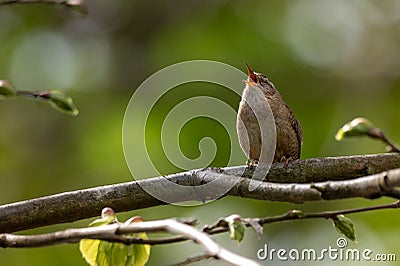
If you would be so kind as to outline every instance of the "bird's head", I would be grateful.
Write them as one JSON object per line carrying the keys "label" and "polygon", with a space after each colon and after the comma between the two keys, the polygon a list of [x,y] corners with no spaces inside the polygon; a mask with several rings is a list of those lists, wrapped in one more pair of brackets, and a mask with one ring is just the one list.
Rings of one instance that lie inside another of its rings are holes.
{"label": "bird's head", "polygon": [[260,73],[255,72],[245,63],[247,69],[248,75],[247,81],[246,79],[245,82],[249,87],[257,87],[261,89],[265,92],[270,95],[272,95],[276,93],[276,89],[272,82],[270,82],[266,76]]}

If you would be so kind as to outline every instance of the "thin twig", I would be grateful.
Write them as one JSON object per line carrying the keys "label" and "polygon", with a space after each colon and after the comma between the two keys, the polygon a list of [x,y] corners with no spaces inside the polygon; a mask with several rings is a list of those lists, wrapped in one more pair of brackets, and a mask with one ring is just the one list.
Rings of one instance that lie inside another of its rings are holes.
{"label": "thin twig", "polygon": [[[183,224],[171,219],[167,219],[169,220],[165,220],[150,222],[146,222],[136,223],[140,227],[136,229],[143,232],[147,232],[147,230],[151,229],[153,230],[158,227],[162,231],[166,231],[174,234],[178,234],[199,244],[206,250],[206,254],[210,257],[220,259],[233,265],[243,265],[254,266],[259,264],[253,261],[238,255],[227,250],[221,247],[214,242],[209,236],[209,235],[196,229],[189,225]],[[129,228],[121,227],[118,230],[119,233],[125,234],[130,231]]]}
{"label": "thin twig", "polygon": [[211,258],[208,255],[204,254],[199,254],[201,255],[197,255],[190,257],[186,258],[184,261],[176,263],[169,265],[170,266],[185,266],[195,262],[197,262]]}
{"label": "thin twig", "polygon": [[[242,219],[248,227],[251,226],[250,220],[258,223],[262,225],[278,222],[294,220],[312,219],[319,218],[323,218],[327,219],[329,218],[333,218],[339,215],[353,214],[355,213],[372,211],[386,209],[395,209],[400,208],[400,200],[395,202],[387,204],[365,207],[349,209],[345,210],[329,211],[310,213],[302,213],[301,211],[293,210],[289,211],[285,214],[260,218],[246,218]],[[217,222],[216,224],[203,228],[203,231],[209,234],[216,234],[229,231],[229,228],[225,225]]]}
{"label": "thin twig", "polygon": [[133,238],[126,238],[120,234],[147,232],[167,232],[181,236],[186,240],[191,240],[200,245],[204,248],[207,256],[222,260],[234,265],[259,265],[253,261],[233,253],[221,247],[205,233],[198,230],[191,226],[172,219],[133,223],[128,225],[122,224],[113,224],[96,227],[92,227],[76,229],[69,229],[52,233],[44,234],[33,236],[29,236],[6,234],[0,235],[0,247],[40,247],[65,243],[74,243],[78,242],[82,239],[97,239],[117,242],[121,242],[127,244],[123,239],[128,240]]}
{"label": "thin twig", "polygon": [[42,96],[41,92],[39,91],[30,91],[22,90],[18,90],[16,91],[17,95],[22,96],[32,97],[37,98],[41,98]]}
{"label": "thin twig", "polygon": [[400,152],[400,150],[395,143],[388,139],[384,133],[382,131],[382,135],[381,140],[388,145],[389,145],[391,153],[392,152]]}
{"label": "thin twig", "polygon": [[353,214],[356,213],[372,211],[386,209],[395,209],[400,208],[400,200],[395,202],[391,203],[373,206],[363,207],[351,209],[344,210],[330,211],[311,213],[299,214],[295,212],[289,212],[285,214],[280,217],[279,216],[262,218],[257,221],[261,224],[269,224],[269,223],[282,221],[282,218],[286,218],[284,220],[308,219],[313,218],[327,218],[325,219],[333,218],[339,215]]}
{"label": "thin twig", "polygon": [[[6,248],[9,247],[16,248],[39,247],[47,246],[66,243],[76,243],[83,239],[99,239],[108,241],[124,243],[128,245],[133,244],[147,244],[154,245],[167,244],[185,241],[189,238],[185,236],[179,236],[150,239],[143,239],[126,236],[123,234],[145,232],[156,232],[160,231],[160,227],[151,226],[141,227],[137,224],[144,224],[142,223],[136,223],[132,226],[119,225],[115,224],[103,227],[93,227],[77,229],[68,229],[61,231],[45,234],[23,236],[25,235],[4,234],[0,234],[0,247]],[[341,214],[350,214],[380,210],[385,209],[395,209],[400,208],[400,200],[392,203],[366,207],[343,210],[318,212],[314,213],[303,213],[293,210],[281,215],[258,218],[244,218],[242,219],[247,227],[251,226],[251,221],[256,222],[262,225],[278,222],[294,220],[312,219],[319,218],[333,218]],[[229,231],[228,225],[220,222],[224,220],[221,219],[212,225],[203,227],[202,231],[210,235],[218,234]],[[176,221],[175,222],[194,228],[189,224],[193,224],[194,219],[190,218],[188,224]]]}

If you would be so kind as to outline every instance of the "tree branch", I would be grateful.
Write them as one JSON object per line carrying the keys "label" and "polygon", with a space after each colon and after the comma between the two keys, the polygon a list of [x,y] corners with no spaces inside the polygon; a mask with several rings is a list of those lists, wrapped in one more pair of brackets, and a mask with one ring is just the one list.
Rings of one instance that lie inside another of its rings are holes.
{"label": "tree branch", "polygon": [[[400,168],[400,155],[394,153],[384,154],[322,158],[315,158],[295,161],[286,165],[282,163],[273,164],[264,182],[254,191],[248,191],[249,178],[254,170],[241,166],[221,168],[209,168],[173,174],[165,177],[157,177],[136,181],[62,193],[0,206],[0,232],[11,232],[59,223],[71,222],[81,219],[97,216],[103,207],[108,206],[112,208],[117,212],[139,209],[166,204],[148,194],[140,186],[147,183],[159,187],[160,179],[165,179],[184,186],[198,186],[216,180],[222,184],[231,182],[234,186],[226,195],[264,200],[293,202],[298,203],[315,200],[330,200],[354,197],[375,198],[382,196],[400,198],[400,193],[393,188],[400,185],[400,170],[394,170],[377,174],[383,171],[395,168]],[[189,193],[186,194],[158,187],[166,194],[171,198],[172,202],[180,202],[190,200],[202,200],[217,197],[211,190],[204,194]],[[236,179],[232,177],[244,171],[243,177]],[[369,174],[376,174],[361,178],[356,178]]]}
{"label": "tree branch", "polygon": [[231,252],[220,246],[205,233],[198,230],[191,226],[172,219],[155,221],[140,222],[127,225],[123,224],[113,224],[95,227],[91,227],[78,229],[69,229],[53,233],[31,236],[26,236],[6,234],[0,235],[0,246],[3,247],[25,247],[30,246],[37,247],[65,243],[73,243],[78,242],[82,239],[121,240],[124,238],[121,234],[125,234],[147,232],[168,232],[173,234],[180,235],[187,240],[191,240],[204,248],[207,256],[222,260],[233,265],[244,265],[255,266],[260,264]]}
{"label": "tree branch", "polygon": [[45,4],[56,5],[60,5],[73,9],[79,13],[82,14],[87,14],[87,9],[86,5],[85,0],[0,0],[0,5],[4,5],[23,4]]}
{"label": "tree branch", "polygon": [[[124,224],[113,224],[104,226],[68,229],[51,233],[35,235],[26,235],[0,234],[0,247],[7,248],[26,248],[50,246],[54,245],[70,243],[76,243],[83,239],[97,239],[122,243],[127,245],[134,244],[147,244],[152,245],[169,244],[193,239],[182,233],[169,230],[166,225],[170,223],[171,219],[165,220],[148,222],[134,223],[128,225]],[[310,213],[304,213],[294,210],[289,211],[281,215],[271,216],[260,218],[242,218],[242,220],[247,227],[253,226],[255,222],[262,225],[285,221],[322,218],[327,219],[332,219],[339,215],[343,215],[380,210],[387,209],[396,209],[400,208],[400,200],[392,203],[351,209]],[[211,235],[228,232],[230,228],[223,217],[212,225],[203,227],[201,232]],[[179,236],[148,239],[142,239],[134,237],[126,236],[126,234],[145,232],[150,233],[159,232],[164,231],[180,235]],[[179,224],[179,228],[183,228],[182,225],[186,228],[193,227],[194,219],[188,219],[180,221],[174,220],[174,225]]]}
{"label": "tree branch", "polygon": [[[329,219],[333,219],[339,215],[344,215],[365,212],[387,209],[396,209],[400,208],[400,201],[396,201],[396,202],[374,206],[365,207],[349,209],[345,210],[327,211],[311,213],[304,213],[300,211],[296,210],[292,210],[285,213],[286,214],[279,215],[260,218],[243,218],[242,220],[248,228],[255,223],[262,225],[285,221],[296,220],[313,219],[320,218]],[[203,231],[211,235],[225,232],[229,231],[228,225],[221,219],[214,224],[210,226],[204,226]]]}

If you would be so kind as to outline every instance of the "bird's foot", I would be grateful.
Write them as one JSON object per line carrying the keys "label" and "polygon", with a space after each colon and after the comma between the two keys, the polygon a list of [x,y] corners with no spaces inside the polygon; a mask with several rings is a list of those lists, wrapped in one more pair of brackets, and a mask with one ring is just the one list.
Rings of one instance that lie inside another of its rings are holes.
{"label": "bird's foot", "polygon": [[289,162],[295,161],[294,160],[291,156],[287,158],[284,156],[283,155],[280,161],[285,163],[285,167],[286,166],[290,163]]}
{"label": "bird's foot", "polygon": [[258,164],[258,160],[247,159],[246,164],[247,167],[252,167]]}

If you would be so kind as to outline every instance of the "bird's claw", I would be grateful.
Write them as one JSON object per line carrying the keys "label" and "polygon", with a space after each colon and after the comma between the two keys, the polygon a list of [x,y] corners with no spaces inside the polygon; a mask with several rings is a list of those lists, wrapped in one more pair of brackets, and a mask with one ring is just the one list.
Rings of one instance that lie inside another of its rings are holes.
{"label": "bird's claw", "polygon": [[284,156],[283,155],[280,161],[285,163],[285,167],[286,166],[290,163],[289,162],[295,161],[294,160],[291,156],[287,158]]}
{"label": "bird's claw", "polygon": [[247,167],[252,167],[258,164],[258,160],[247,159],[246,164]]}

